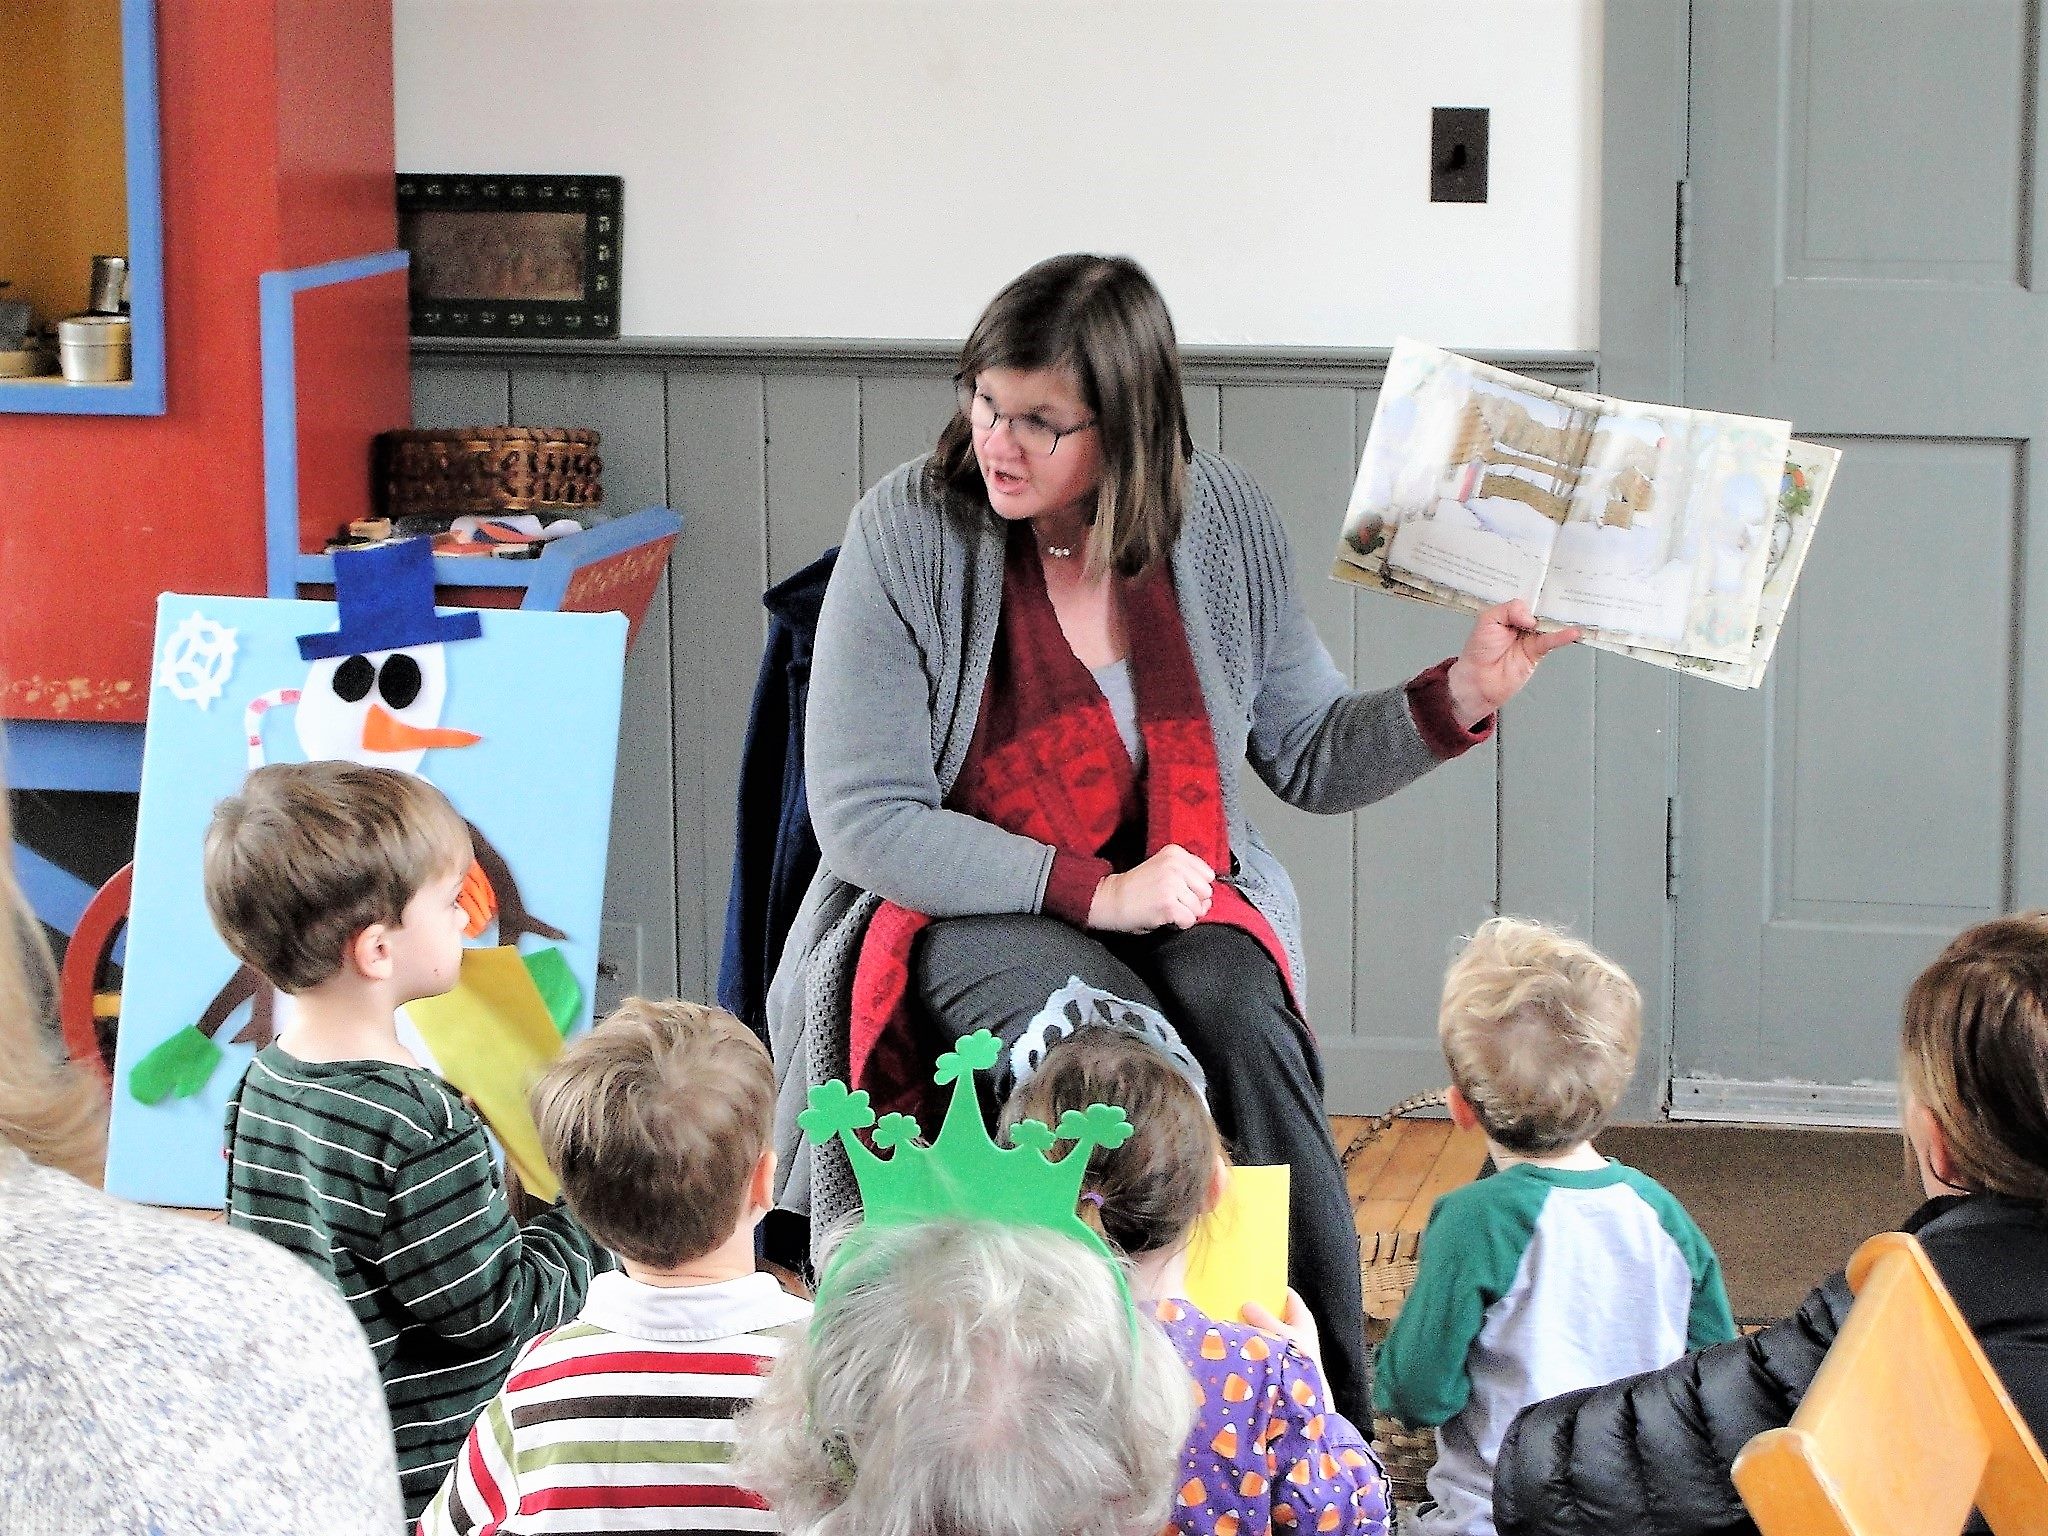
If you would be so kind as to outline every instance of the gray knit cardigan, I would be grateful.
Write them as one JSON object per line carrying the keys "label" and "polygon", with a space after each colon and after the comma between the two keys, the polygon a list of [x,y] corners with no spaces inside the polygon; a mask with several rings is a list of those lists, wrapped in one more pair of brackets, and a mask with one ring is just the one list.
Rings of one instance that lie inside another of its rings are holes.
{"label": "gray knit cardigan", "polygon": [[[805,1152],[795,1121],[809,1085],[846,1074],[851,985],[863,933],[881,899],[936,917],[1041,911],[1053,848],[944,806],[969,750],[994,649],[1003,590],[1005,527],[987,508],[932,489],[919,458],[880,480],[855,507],[822,608],[810,680],[805,761],[809,806],[823,861],[792,924],[766,1004],[778,1079],[779,1205],[810,1213],[815,1236],[858,1203],[837,1142]],[[1198,451],[1191,466],[1187,518],[1170,557],[1175,590],[1212,728],[1235,867],[1228,877],[1269,921],[1288,953],[1296,997],[1306,997],[1298,902],[1289,876],[1245,815],[1239,766],[1245,762],[1285,802],[1318,813],[1344,813],[1398,791],[1439,761],[1418,730],[1401,686],[1353,694],[1311,625],[1299,597],[1288,539],[1267,497],[1243,470],[1215,454]]]}

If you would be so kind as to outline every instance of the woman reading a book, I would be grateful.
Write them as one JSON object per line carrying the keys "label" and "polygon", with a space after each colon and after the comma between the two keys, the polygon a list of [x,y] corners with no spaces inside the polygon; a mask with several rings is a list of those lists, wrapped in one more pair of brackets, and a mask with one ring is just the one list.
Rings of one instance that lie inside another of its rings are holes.
{"label": "woman reading a book", "polygon": [[789,933],[767,1006],[783,1091],[784,1207],[810,1212],[814,1237],[853,1206],[856,1192],[836,1147],[799,1151],[793,1123],[807,1084],[838,1075],[870,1093],[876,1112],[921,1110],[931,1055],[984,1026],[1006,1045],[986,1087],[997,1100],[1030,1072],[1048,1044],[1086,1019],[1141,1031],[1180,1053],[1240,1161],[1291,1165],[1290,1277],[1321,1323],[1337,1406],[1355,1418],[1369,1412],[1356,1242],[1338,1160],[1322,1111],[1322,1066],[1302,1014],[1301,914],[1288,876],[1246,816],[1241,776],[1246,765],[1289,804],[1334,815],[1377,801],[1491,734],[1493,715],[1572,632],[1540,636],[1523,604],[1482,613],[1460,654],[1392,688],[1352,693],[1304,613],[1283,528],[1262,491],[1235,465],[1191,445],[1170,316],[1148,277],[1128,259],[1069,254],[1035,265],[996,296],[964,345],[958,405],[933,454],[898,468],[855,508],[819,620],[807,712],[806,788],[823,862]]}

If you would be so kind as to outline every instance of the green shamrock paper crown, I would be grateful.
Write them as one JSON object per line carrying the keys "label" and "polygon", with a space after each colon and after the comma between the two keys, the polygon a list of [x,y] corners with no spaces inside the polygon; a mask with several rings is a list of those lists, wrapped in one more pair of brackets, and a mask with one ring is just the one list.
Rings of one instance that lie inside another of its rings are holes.
{"label": "green shamrock paper crown", "polygon": [[[1121,1147],[1133,1131],[1122,1107],[1100,1103],[1065,1112],[1056,1128],[1028,1119],[1011,1128],[1012,1147],[997,1146],[984,1127],[972,1074],[995,1065],[1002,1046],[986,1029],[963,1038],[938,1060],[934,1081],[954,1089],[938,1138],[929,1146],[918,1142],[918,1124],[912,1116],[893,1112],[876,1120],[866,1091],[853,1091],[836,1079],[811,1087],[798,1125],[815,1141],[840,1138],[862,1195],[862,1228],[880,1228],[926,1221],[971,1220],[1045,1229],[1084,1243],[1109,1262],[1129,1305],[1122,1268],[1100,1234],[1088,1227],[1076,1213],[1081,1187],[1093,1150]],[[872,1126],[873,1145],[892,1154],[881,1158],[854,1133]],[[1051,1148],[1062,1139],[1075,1143],[1064,1157],[1052,1159]],[[821,1292],[831,1282],[836,1260],[821,1279]]]}

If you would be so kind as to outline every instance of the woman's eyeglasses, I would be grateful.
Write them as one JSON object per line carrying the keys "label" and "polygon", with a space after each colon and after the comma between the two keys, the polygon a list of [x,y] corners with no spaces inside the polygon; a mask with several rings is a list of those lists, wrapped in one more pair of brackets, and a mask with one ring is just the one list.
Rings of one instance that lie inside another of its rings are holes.
{"label": "woman's eyeglasses", "polygon": [[1007,422],[1014,440],[1023,451],[1037,457],[1051,457],[1063,438],[1089,430],[1096,425],[1094,418],[1069,427],[1057,427],[1033,413],[1005,413],[997,411],[992,400],[965,380],[957,384],[959,407],[977,431],[990,432],[1001,422]]}

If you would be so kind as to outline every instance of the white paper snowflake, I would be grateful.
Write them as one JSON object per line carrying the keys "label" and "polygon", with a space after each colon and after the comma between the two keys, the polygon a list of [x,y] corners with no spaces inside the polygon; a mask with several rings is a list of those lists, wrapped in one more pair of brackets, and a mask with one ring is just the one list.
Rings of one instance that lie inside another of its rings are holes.
{"label": "white paper snowflake", "polygon": [[195,612],[180,624],[165,643],[157,680],[177,699],[197,704],[203,710],[221,695],[231,675],[237,648],[236,631]]}

